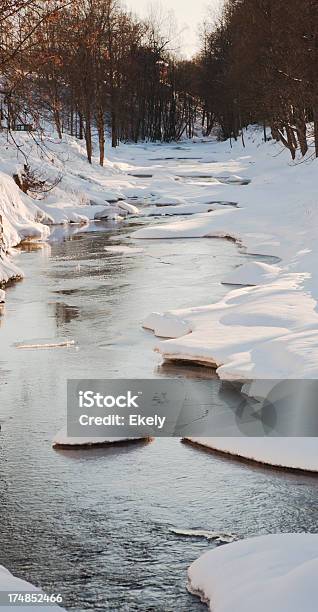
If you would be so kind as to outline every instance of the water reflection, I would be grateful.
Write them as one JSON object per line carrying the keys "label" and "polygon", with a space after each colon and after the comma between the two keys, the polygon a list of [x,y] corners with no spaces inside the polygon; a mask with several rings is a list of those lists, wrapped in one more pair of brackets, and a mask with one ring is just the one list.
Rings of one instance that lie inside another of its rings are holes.
{"label": "water reflection", "polygon": [[62,302],[57,302],[52,305],[54,309],[54,314],[56,319],[57,327],[69,323],[73,320],[79,317],[79,312],[80,314],[79,308],[67,304]]}

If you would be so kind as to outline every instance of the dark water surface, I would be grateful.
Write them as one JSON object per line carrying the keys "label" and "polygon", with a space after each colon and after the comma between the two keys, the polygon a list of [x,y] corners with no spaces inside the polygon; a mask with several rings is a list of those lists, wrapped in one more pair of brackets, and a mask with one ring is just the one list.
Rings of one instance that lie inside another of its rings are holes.
{"label": "dark water surface", "polygon": [[[51,440],[65,420],[65,390],[67,378],[191,376],[198,379],[214,375],[206,369],[186,367],[160,367],[160,359],[152,350],[157,340],[139,325],[150,311],[201,305],[218,300],[229,290],[220,283],[225,274],[248,258],[230,242],[212,239],[164,241],[139,241],[132,245],[145,250],[140,253],[123,254],[107,252],[104,247],[127,243],[126,230],[90,226],[89,231],[75,230],[63,236],[62,230],[55,230],[51,244],[40,250],[22,253],[18,261],[28,278],[8,291],[5,311],[0,321],[0,416],[2,423],[0,442],[0,561],[12,571],[51,592],[62,592],[66,608],[76,611],[89,610],[179,612],[206,610],[205,606],[186,592],[186,570],[189,564],[215,543],[176,535],[171,529],[200,529],[233,533],[239,536],[286,531],[318,531],[318,479],[258,469],[215,457],[182,444],[176,439],[159,439],[149,444],[87,451],[56,452],[51,449]],[[45,350],[24,350],[16,348],[16,343],[58,342],[75,339],[76,347]],[[120,242],[109,241],[114,235]]]}

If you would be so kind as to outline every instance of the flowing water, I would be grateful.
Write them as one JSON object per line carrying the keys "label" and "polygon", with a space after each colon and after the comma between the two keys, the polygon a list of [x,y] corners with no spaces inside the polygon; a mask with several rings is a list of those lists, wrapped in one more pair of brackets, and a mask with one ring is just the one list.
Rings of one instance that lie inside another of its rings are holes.
{"label": "flowing water", "polygon": [[[178,439],[159,439],[148,444],[87,451],[53,451],[50,440],[65,421],[66,378],[157,377],[190,376],[199,383],[214,372],[198,367],[161,367],[159,356],[152,351],[156,341],[152,334],[141,329],[141,321],[151,311],[200,305],[220,299],[229,290],[219,283],[229,271],[247,259],[232,242],[217,239],[139,241],[131,245],[139,250],[122,253],[107,247],[132,244],[127,237],[128,228],[100,224],[83,229],[53,232],[50,244],[41,249],[21,253],[18,262],[26,273],[26,280],[7,290],[7,305],[0,321],[0,415],[2,423],[0,442],[0,561],[14,573],[53,593],[62,593],[65,608],[76,611],[89,610],[178,612],[199,611],[207,608],[186,591],[186,568],[204,551],[218,544],[214,541],[192,536],[191,530],[223,532],[239,536],[286,531],[317,531],[318,480],[313,477],[288,474],[255,468],[213,456],[183,444]],[[16,343],[58,343],[74,339],[75,345],[68,348],[20,350]]]}

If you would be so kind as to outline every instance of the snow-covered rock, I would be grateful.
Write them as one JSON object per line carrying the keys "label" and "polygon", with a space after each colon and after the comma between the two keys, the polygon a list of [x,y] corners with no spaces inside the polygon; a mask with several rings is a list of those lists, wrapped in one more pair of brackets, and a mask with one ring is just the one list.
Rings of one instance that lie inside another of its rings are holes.
{"label": "snow-covered rock", "polygon": [[229,544],[207,552],[191,565],[188,571],[190,591],[200,596],[212,612],[317,612],[318,590],[317,574],[318,570],[318,534],[288,533],[251,538]]}
{"label": "snow-covered rock", "polygon": [[[40,594],[42,591],[28,582],[13,575],[4,567],[0,565],[0,590],[6,592],[12,593],[27,592],[36,593]],[[25,604],[21,605],[15,604],[8,605],[3,607],[3,610],[14,608],[14,610],[21,611],[27,609],[31,612],[35,612],[40,609],[46,612],[57,610],[64,610],[58,605],[51,602],[48,606],[44,600],[44,603],[35,605],[30,604]],[[58,594],[58,589],[56,589],[56,590]]]}
{"label": "snow-covered rock", "polygon": [[276,467],[314,472],[318,472],[318,438],[313,437],[299,438],[292,438],[292,444],[290,438],[272,437],[274,438],[264,437],[251,438],[247,437],[237,438],[225,437],[191,437],[184,440],[226,454],[246,459],[252,461]]}

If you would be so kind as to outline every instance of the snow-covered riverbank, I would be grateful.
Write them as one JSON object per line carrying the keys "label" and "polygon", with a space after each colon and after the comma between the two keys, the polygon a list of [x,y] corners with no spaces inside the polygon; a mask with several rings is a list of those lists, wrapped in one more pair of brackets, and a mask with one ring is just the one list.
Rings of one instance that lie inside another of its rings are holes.
{"label": "snow-covered riverbank", "polygon": [[308,534],[285,534],[258,537],[232,543],[207,552],[191,565],[188,572],[190,591],[198,595],[208,604],[211,611],[216,612],[269,612],[315,612],[317,608],[318,587],[316,578],[318,565],[318,535]]}
{"label": "snow-covered riverbank", "polygon": [[[231,149],[229,143],[213,143],[218,163],[211,166],[220,175],[228,171],[229,167],[252,180],[248,186],[219,183],[209,185],[210,199],[237,202],[238,208],[230,208],[193,216],[189,219],[137,230],[133,236],[140,239],[212,237],[231,236],[249,252],[276,257],[280,260],[274,265],[246,264],[233,272],[224,282],[247,286],[231,291],[221,303],[156,316],[155,334],[165,337],[168,316],[171,339],[158,343],[157,349],[165,359],[187,360],[216,365],[219,376],[226,379],[285,378],[315,378],[318,374],[318,314],[317,310],[318,284],[316,279],[318,210],[317,193],[318,188],[317,161],[309,159],[301,163],[291,163],[287,154],[275,142],[263,143],[259,131],[250,131],[245,150],[238,142]],[[191,333],[182,334],[182,326],[190,329]],[[144,324],[151,328],[152,315]],[[176,326],[171,330],[172,313]]]}
{"label": "snow-covered riverbank", "polygon": [[[130,186],[130,177],[113,161],[106,162],[104,168],[100,168],[96,161],[90,166],[86,160],[84,143],[66,135],[61,142],[53,132],[47,131],[37,143],[28,133],[15,134],[16,143],[7,141],[4,134],[0,136],[0,285],[23,276],[23,272],[15,266],[12,260],[14,253],[12,249],[23,241],[36,240],[42,241],[48,239],[51,225],[72,223],[77,224],[85,224],[96,219],[123,218],[128,214],[138,214],[138,208],[124,201],[123,186]],[[43,193],[39,193],[32,198],[20,189],[13,177],[22,177],[26,163],[39,181],[44,181]]]}

